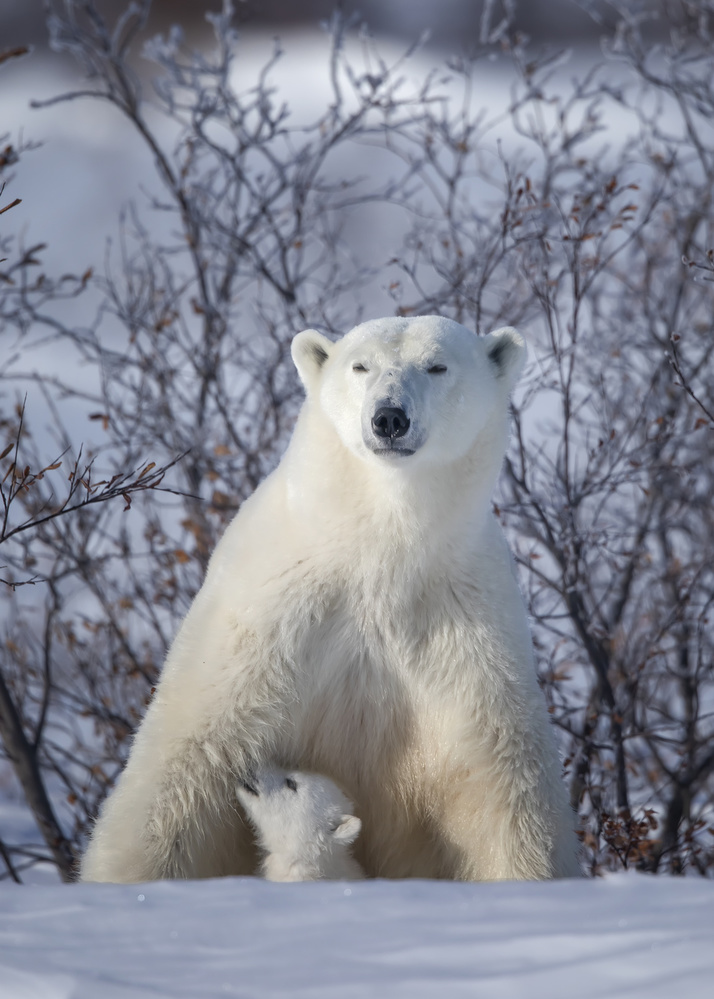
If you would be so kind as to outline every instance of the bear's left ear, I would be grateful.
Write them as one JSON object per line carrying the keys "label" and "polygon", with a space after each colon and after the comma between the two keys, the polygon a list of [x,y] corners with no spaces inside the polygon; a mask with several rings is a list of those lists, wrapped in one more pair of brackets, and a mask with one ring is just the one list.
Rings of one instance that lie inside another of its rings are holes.
{"label": "bear's left ear", "polygon": [[355,816],[346,814],[341,816],[340,823],[332,833],[333,838],[338,842],[346,845],[354,842],[361,830],[361,820]]}
{"label": "bear's left ear", "polygon": [[292,340],[291,351],[292,358],[305,388],[309,389],[328,358],[333,347],[333,343],[317,331],[309,328],[297,334]]}
{"label": "bear's left ear", "polygon": [[487,357],[494,367],[497,378],[504,380],[510,389],[516,382],[522,371],[526,358],[526,346],[523,338],[513,327],[505,327],[496,330],[484,337],[484,343]]}

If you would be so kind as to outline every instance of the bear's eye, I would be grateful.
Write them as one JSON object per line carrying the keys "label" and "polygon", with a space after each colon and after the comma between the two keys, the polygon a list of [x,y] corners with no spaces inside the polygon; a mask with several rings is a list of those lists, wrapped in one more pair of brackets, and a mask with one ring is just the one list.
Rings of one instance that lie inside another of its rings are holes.
{"label": "bear's eye", "polygon": [[285,779],[285,784],[292,792],[297,792],[297,783],[293,778],[289,777]]}
{"label": "bear's eye", "polygon": [[363,364],[358,362],[353,364],[352,369],[355,372],[360,373],[364,373],[368,371],[367,367]]}
{"label": "bear's eye", "polygon": [[427,369],[429,374],[437,374],[446,373],[447,369],[446,365],[440,364],[434,364]]}

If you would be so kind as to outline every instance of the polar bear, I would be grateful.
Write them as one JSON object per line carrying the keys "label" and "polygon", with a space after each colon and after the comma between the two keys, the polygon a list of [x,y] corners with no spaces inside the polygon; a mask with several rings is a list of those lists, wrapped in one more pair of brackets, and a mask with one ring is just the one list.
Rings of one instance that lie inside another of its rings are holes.
{"label": "polar bear", "polygon": [[326,775],[344,789],[363,821],[355,855],[367,876],[478,880],[539,879],[579,874],[571,810],[566,798],[555,741],[536,677],[527,618],[508,549],[491,509],[491,495],[507,445],[509,394],[524,362],[525,342],[511,327],[479,337],[446,317],[426,316],[368,320],[335,342],[310,329],[293,339],[292,355],[307,394],[290,443],[278,467],[244,504],[215,549],[204,580],[168,655],[158,687],[133,743],[127,765],[96,824],[81,869],[84,880],[134,882],[155,879],[256,873],[259,860],[251,827],[235,804],[235,782],[265,762]]}
{"label": "polar bear", "polygon": [[351,813],[353,806],[333,782],[320,775],[265,767],[239,782],[235,792],[256,832],[258,844],[263,852],[261,872],[266,879],[279,882],[331,879],[354,880],[364,878],[364,873],[348,850],[361,830],[361,821]]}

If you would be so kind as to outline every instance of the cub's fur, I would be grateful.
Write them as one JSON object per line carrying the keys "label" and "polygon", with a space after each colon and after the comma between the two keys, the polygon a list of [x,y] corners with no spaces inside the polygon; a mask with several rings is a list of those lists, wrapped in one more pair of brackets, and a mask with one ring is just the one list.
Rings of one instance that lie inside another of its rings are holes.
{"label": "cub's fur", "polygon": [[350,853],[350,847],[360,833],[361,821],[351,813],[353,806],[332,781],[319,775],[264,768],[237,786],[237,795],[256,833],[259,846],[263,852],[262,875],[270,881],[302,881],[326,879],[359,879],[365,875]]}

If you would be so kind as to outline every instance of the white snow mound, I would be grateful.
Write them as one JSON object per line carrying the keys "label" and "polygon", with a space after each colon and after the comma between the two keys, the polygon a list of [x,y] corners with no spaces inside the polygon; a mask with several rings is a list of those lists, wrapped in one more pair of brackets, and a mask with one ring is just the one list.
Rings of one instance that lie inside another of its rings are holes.
{"label": "white snow mound", "polygon": [[711,997],[714,978],[714,885],[711,881],[620,875],[594,881],[479,884],[413,881],[328,882],[280,885],[250,878],[140,885],[2,886],[0,890],[0,999],[162,999],[226,997],[357,999],[454,999],[480,997],[577,999],[671,999],[672,995],[696,999]]}

